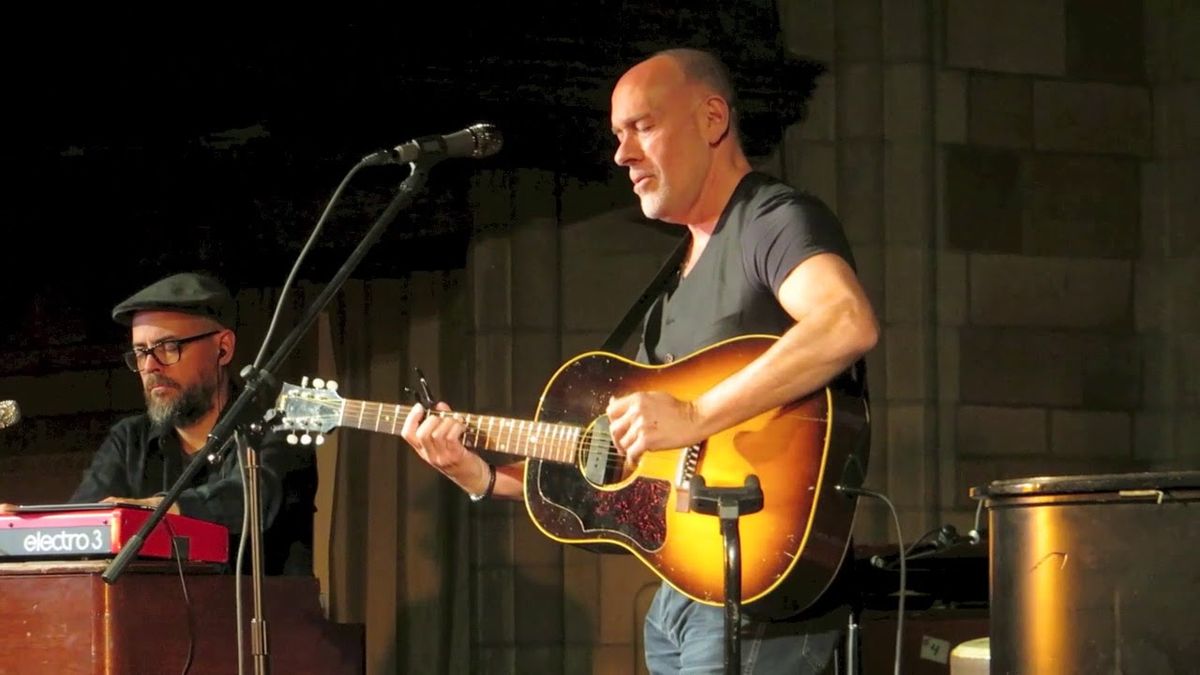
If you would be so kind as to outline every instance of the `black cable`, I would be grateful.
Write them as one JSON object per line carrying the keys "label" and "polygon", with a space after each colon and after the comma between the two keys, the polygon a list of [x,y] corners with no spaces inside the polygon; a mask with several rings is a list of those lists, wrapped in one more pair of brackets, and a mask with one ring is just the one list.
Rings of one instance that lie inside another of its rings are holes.
{"label": "black cable", "polygon": [[182,564],[182,556],[179,550],[177,540],[169,519],[164,518],[163,522],[169,535],[180,579],[188,623],[188,651],[182,674],[187,675],[190,671],[194,659],[196,630],[194,610],[190,602],[190,597]]}
{"label": "black cable", "polygon": [[894,675],[900,675],[900,670],[902,650],[903,626],[905,609],[906,585],[906,550],[904,545],[901,527],[897,512],[893,504],[885,495],[868,489],[837,485],[836,489],[844,494],[859,496],[866,496],[881,500],[888,506],[891,511],[896,529],[900,570],[898,609],[895,646]]}

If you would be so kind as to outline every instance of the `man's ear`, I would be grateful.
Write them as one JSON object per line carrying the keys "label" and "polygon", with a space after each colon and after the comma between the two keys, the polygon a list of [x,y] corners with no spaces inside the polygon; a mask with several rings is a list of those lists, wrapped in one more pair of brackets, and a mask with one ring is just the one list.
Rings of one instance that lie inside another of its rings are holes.
{"label": "man's ear", "polygon": [[705,100],[702,105],[705,117],[705,136],[709,145],[715,147],[728,135],[731,127],[731,112],[727,102],[722,97],[711,93]]}
{"label": "man's ear", "polygon": [[231,362],[235,351],[236,343],[236,334],[230,330],[226,330],[219,336],[218,347],[219,364],[226,365]]}

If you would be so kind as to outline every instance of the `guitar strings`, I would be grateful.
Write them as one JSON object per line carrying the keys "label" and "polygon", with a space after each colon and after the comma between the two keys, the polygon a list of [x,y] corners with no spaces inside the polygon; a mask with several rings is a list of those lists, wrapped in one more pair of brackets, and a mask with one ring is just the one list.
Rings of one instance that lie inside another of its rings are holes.
{"label": "guitar strings", "polygon": [[[534,438],[551,438],[550,453],[555,459],[562,454],[561,450],[566,450],[565,460],[573,460],[582,447],[598,443],[615,450],[615,444],[611,435],[607,430],[600,430],[593,426],[587,428],[573,423],[512,420],[505,418],[494,418],[510,422],[509,433],[516,432],[518,443],[535,443]],[[378,408],[374,415],[382,418],[382,411],[388,407],[394,408],[394,413],[390,415],[394,432],[396,423],[409,414],[413,407],[396,404],[386,404],[349,400],[345,400],[342,416],[355,416],[362,420],[364,412],[373,407]],[[489,436],[480,425],[470,423],[467,418],[472,417],[482,418],[486,416],[450,411],[433,410],[428,413],[445,418],[454,418],[468,425],[468,433],[475,432],[476,439]],[[624,464],[623,455],[609,455],[607,462],[608,468]],[[575,432],[577,440],[572,441],[567,438],[559,439],[554,435],[563,429]],[[797,416],[794,420],[824,423],[828,420],[822,417]],[[566,441],[567,448],[553,447],[559,440]],[[530,453],[522,453],[536,459],[549,459]],[[527,424],[535,425],[534,429],[528,429]]]}

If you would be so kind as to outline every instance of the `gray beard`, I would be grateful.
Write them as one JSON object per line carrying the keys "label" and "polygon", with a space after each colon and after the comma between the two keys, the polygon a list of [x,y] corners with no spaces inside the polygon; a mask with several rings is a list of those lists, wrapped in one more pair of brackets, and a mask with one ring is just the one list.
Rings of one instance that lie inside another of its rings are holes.
{"label": "gray beard", "polygon": [[204,381],[193,387],[181,390],[179,396],[169,401],[159,401],[146,392],[147,413],[152,423],[159,427],[185,428],[197,422],[212,409],[213,396],[218,384],[214,381]]}

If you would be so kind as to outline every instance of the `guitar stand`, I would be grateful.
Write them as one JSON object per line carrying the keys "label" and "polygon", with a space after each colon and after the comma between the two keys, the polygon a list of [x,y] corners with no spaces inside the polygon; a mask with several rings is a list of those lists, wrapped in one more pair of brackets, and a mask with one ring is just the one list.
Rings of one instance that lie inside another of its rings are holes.
{"label": "guitar stand", "polygon": [[697,474],[691,479],[690,488],[691,506],[697,513],[719,516],[724,545],[725,581],[725,672],[730,675],[740,673],[741,577],[741,560],[739,526],[739,517],[760,511],[763,507],[763,496],[758,478],[754,475],[748,476],[741,488],[708,487],[703,477]]}

